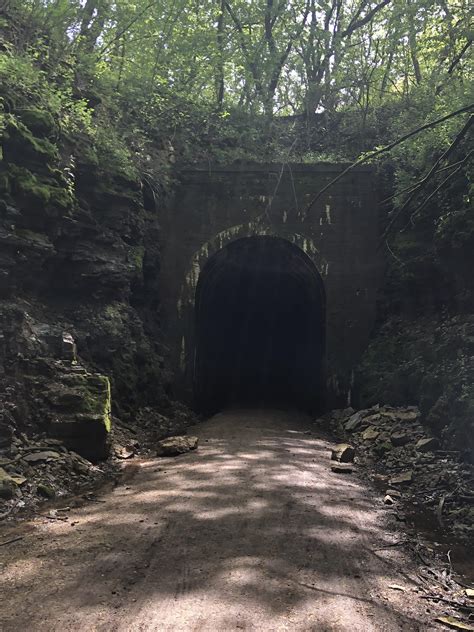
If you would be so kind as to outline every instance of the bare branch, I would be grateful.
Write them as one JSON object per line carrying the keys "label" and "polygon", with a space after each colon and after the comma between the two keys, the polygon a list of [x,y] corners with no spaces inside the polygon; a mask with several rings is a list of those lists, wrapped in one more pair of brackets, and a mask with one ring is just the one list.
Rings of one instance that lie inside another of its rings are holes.
{"label": "bare branch", "polygon": [[112,40],[109,43],[105,44],[99,52],[99,59],[112,47],[114,43],[118,41],[131,27],[135,23],[155,4],[155,0],[153,0],[145,6],[142,10],[133,17],[133,19],[128,22],[126,26],[116,33]]}
{"label": "bare branch", "polygon": [[472,44],[474,40],[470,39],[469,39],[461,50],[451,63],[448,69],[448,74],[451,74],[454,69],[456,66],[461,60],[464,55],[468,50]]}
{"label": "bare branch", "polygon": [[349,25],[347,29],[340,33],[340,38],[346,37],[352,34],[356,30],[360,28],[372,20],[377,13],[391,2],[391,0],[383,0],[380,4],[375,7],[365,16]]}
{"label": "bare branch", "polygon": [[305,218],[309,212],[319,198],[331,187],[354,168],[369,161],[377,156],[387,152],[404,142],[415,135],[427,129],[432,128],[441,123],[460,114],[470,111],[474,109],[474,102],[431,122],[423,125],[415,129],[404,135],[395,141],[377,150],[370,152],[357,160],[346,168],[324,187],[323,187],[309,203],[305,210],[304,214]]}
{"label": "bare branch", "polygon": [[[410,219],[413,220],[413,218],[421,212],[421,211],[429,202],[456,174],[460,172],[463,167],[474,153],[474,150],[470,150],[463,160],[459,161],[457,168],[448,175],[432,192],[418,207],[412,214]],[[454,165],[449,165],[450,168]]]}
{"label": "bare branch", "polygon": [[474,122],[474,114],[471,114],[454,140],[446,150],[435,162],[431,168],[423,178],[418,183],[414,190],[409,195],[401,207],[397,211],[392,218],[383,233],[381,240],[384,241],[399,218],[409,206],[411,202],[428,181],[429,182],[437,170],[440,163],[450,155],[459,144],[464,137],[471,126]]}

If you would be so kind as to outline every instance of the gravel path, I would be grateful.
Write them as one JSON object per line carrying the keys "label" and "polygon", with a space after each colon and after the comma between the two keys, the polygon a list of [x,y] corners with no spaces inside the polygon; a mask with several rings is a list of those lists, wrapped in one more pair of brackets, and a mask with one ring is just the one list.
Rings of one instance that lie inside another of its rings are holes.
{"label": "gravel path", "polygon": [[[0,631],[26,631],[230,631],[234,630],[367,632],[436,630],[435,617],[417,591],[414,563],[397,547],[389,547],[397,538],[385,525],[386,512],[378,495],[355,476],[330,472],[328,442],[307,432],[309,419],[281,412],[234,411],[220,414],[192,430],[201,438],[197,452],[176,458],[138,461],[133,479],[81,507],[71,509],[65,522],[40,518],[0,534],[0,540],[19,533],[24,538],[0,549]],[[394,583],[405,590],[390,588]]]}

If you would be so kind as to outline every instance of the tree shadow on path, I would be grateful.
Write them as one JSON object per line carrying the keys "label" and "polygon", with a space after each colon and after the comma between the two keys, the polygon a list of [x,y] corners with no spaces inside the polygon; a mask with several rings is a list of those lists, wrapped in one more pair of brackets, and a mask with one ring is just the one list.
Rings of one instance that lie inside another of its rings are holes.
{"label": "tree shadow on path", "polygon": [[2,594],[11,604],[0,616],[1,630],[235,630],[432,630],[412,594],[390,594],[389,583],[405,584],[408,593],[414,588],[401,564],[410,565],[399,551],[381,559],[373,550],[386,544],[389,537],[368,488],[355,478],[330,473],[328,443],[307,433],[308,419],[286,413],[238,411],[218,415],[194,429],[201,439],[198,452],[174,459],[144,461],[133,482],[71,513],[69,522],[39,525],[36,536],[18,544],[15,556],[4,563]]}

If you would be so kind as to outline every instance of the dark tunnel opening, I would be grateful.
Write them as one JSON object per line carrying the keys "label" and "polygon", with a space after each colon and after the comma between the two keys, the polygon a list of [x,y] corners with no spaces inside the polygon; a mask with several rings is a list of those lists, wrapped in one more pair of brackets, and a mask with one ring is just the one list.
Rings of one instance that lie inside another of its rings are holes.
{"label": "dark tunnel opening", "polygon": [[236,240],[212,256],[201,272],[196,292],[196,349],[194,383],[196,405],[202,412],[211,413],[231,406],[264,406],[318,410],[324,407],[325,298],[323,282],[314,264],[302,250],[284,239],[264,235]]}

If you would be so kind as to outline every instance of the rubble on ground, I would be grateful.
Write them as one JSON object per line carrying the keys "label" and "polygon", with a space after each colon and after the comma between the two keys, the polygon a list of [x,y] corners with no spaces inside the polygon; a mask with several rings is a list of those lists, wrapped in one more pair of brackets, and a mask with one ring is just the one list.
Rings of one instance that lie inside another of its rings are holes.
{"label": "rubble on ground", "polygon": [[[0,418],[6,430],[0,437],[8,436],[8,441],[0,442],[0,519],[14,516],[18,513],[37,509],[45,500],[59,499],[94,488],[112,479],[119,477],[125,463],[139,455],[155,455],[158,441],[177,432],[183,434],[188,426],[196,423],[197,417],[182,403],[170,402],[165,415],[151,408],[140,409],[132,425],[113,417],[110,440],[111,448],[108,458],[94,463],[69,448],[64,440],[50,437],[45,433],[27,435],[19,430],[6,409],[0,410]],[[189,437],[179,437],[186,443],[193,444]]]}
{"label": "rubble on ground", "polygon": [[173,436],[159,441],[157,448],[157,456],[177,456],[197,449],[198,445],[198,438],[194,436]]}
{"label": "rubble on ground", "polygon": [[349,463],[353,461],[355,456],[355,451],[353,447],[346,443],[336,445],[332,452],[331,456],[331,460],[338,461],[342,463]]}
{"label": "rubble on ground", "polygon": [[[186,406],[170,400],[166,390],[169,377],[165,368],[161,345],[145,333],[141,320],[131,306],[115,300],[101,304],[81,300],[77,306],[63,311],[58,304],[48,306],[33,298],[18,297],[0,303],[0,520],[33,510],[45,500],[60,499],[85,488],[93,488],[119,475],[128,462],[141,453],[155,456],[157,442],[167,436],[185,434],[186,428],[196,422],[196,417]],[[104,279],[102,272],[96,279]]]}
{"label": "rubble on ground", "polygon": [[331,464],[331,471],[338,474],[348,474],[352,473],[354,468],[353,468],[352,464],[346,463],[335,463]]}
{"label": "rubble on ground", "polygon": [[105,463],[100,465],[94,464],[75,452],[67,449],[61,441],[45,437],[28,438],[24,434],[14,438],[8,454],[0,451],[0,517],[5,517],[23,510],[33,509],[46,499],[59,498],[102,482],[111,471],[111,463]]}
{"label": "rubble on ground", "polygon": [[366,470],[381,489],[381,500],[387,506],[402,504],[409,513],[431,516],[433,524],[442,529],[445,534],[460,540],[468,541],[474,539],[474,477],[473,466],[463,461],[461,453],[442,449],[438,438],[431,435],[420,419],[421,415],[418,407],[396,407],[376,405],[368,409],[357,411],[351,408],[334,410],[320,418],[317,423],[331,429],[341,441],[350,442],[335,447],[331,456],[331,469],[335,472],[333,460],[342,461],[338,456],[345,445],[355,449],[355,463]]}

